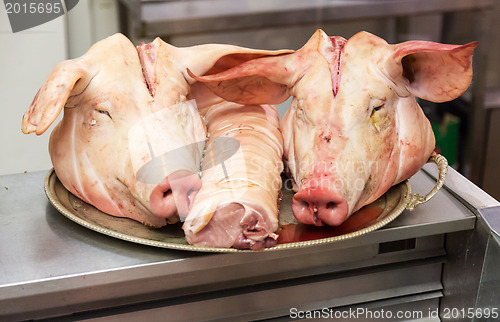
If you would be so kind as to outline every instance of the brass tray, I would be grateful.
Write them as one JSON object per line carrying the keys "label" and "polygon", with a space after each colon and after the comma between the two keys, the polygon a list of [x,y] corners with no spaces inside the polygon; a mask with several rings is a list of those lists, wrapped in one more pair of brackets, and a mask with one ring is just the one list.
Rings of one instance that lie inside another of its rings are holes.
{"label": "brass tray", "polygon": [[[410,183],[406,181],[394,186],[377,200],[361,209],[349,217],[347,221],[337,227],[318,227],[297,223],[293,216],[291,208],[292,191],[284,189],[280,212],[280,228],[278,232],[278,244],[274,247],[265,249],[264,251],[275,251],[284,249],[297,248],[335,242],[360,236],[369,232],[379,229],[395,219],[406,209],[412,210],[418,205],[427,201],[434,196],[444,183],[448,165],[446,159],[440,155],[435,155],[428,160],[437,164],[439,171],[439,177],[435,187],[425,196],[411,193]],[[73,221],[85,227],[103,234],[131,242],[162,248],[204,252],[253,252],[249,250],[239,250],[231,248],[206,247],[187,244],[181,227],[182,223],[171,225],[161,228],[150,228],[128,218],[119,218],[104,213],[84,202],[69,192],[61,183],[52,168],[47,174],[44,184],[45,192],[52,205],[62,214]]]}

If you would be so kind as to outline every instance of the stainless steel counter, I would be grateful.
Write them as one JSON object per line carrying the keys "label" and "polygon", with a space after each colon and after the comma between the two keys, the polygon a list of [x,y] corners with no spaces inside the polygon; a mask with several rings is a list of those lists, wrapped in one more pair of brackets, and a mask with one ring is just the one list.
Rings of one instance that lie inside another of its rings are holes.
{"label": "stainless steel counter", "polygon": [[[171,312],[184,312],[184,317],[197,317],[193,312],[185,312],[181,304],[196,301],[209,305],[214,291],[229,298],[234,292],[244,296],[264,284],[272,290],[287,284],[299,285],[304,282],[311,283],[327,275],[358,271],[363,275],[368,267],[381,267],[391,262],[433,258],[424,265],[440,265],[444,251],[425,246],[433,240],[442,245],[442,234],[473,229],[476,221],[475,209],[500,205],[497,201],[487,195],[451,168],[445,186],[450,183],[455,192],[445,187],[432,199],[411,212],[407,211],[386,227],[358,238],[330,244],[297,249],[268,252],[217,254],[208,254],[164,249],[135,244],[103,235],[80,226],[58,213],[48,201],[43,190],[45,172],[0,176],[0,317],[15,320],[69,315],[76,312],[101,312],[96,317],[121,313],[154,310],[172,305],[179,309]],[[413,239],[421,240],[404,257],[396,251],[389,256],[380,251],[380,245],[400,240]],[[410,180],[414,192],[427,193],[435,183],[431,176],[421,171]],[[253,302],[242,306],[229,306],[224,316],[233,316],[238,312],[257,312],[261,304]],[[275,300],[281,303],[271,315],[286,314],[286,309],[296,301],[300,303],[300,296],[296,294],[290,297]],[[341,301],[327,304],[343,305],[349,303]],[[197,313],[210,317],[210,311]],[[351,292],[369,294],[362,289]],[[153,305],[146,310],[144,302]],[[372,300],[379,296],[374,290]],[[406,264],[399,263],[398,270]],[[348,296],[350,291],[342,293]]]}

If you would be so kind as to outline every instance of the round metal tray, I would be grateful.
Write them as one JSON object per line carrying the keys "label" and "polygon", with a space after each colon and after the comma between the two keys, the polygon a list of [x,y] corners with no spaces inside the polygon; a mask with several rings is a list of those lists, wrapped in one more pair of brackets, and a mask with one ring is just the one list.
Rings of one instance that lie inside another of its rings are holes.
{"label": "round metal tray", "polygon": [[[281,204],[278,235],[278,244],[274,247],[265,249],[264,251],[275,251],[285,249],[306,247],[316,245],[335,242],[360,236],[369,232],[379,229],[395,219],[406,209],[413,209],[420,204],[429,200],[441,187],[444,182],[447,170],[447,163],[444,157],[437,155],[429,159],[438,165],[439,173],[438,181],[434,189],[425,196],[411,193],[410,183],[406,181],[394,186],[376,201],[364,207],[349,217],[342,225],[335,227],[318,227],[297,223],[292,214],[291,203],[293,192],[288,190],[283,191],[283,199]],[[60,213],[75,222],[90,229],[109,236],[132,242],[156,247],[203,252],[251,252],[251,250],[239,250],[231,248],[206,247],[186,244],[181,222],[161,228],[151,228],[131,219],[115,217],[107,214],[84,202],[69,192],[58,179],[53,169],[48,172],[45,181],[45,192],[49,200]]]}

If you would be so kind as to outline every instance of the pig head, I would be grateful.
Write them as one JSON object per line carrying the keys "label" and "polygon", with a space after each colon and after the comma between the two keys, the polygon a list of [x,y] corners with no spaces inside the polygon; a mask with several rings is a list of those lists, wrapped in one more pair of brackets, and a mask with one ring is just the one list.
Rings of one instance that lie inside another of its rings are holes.
{"label": "pig head", "polygon": [[[115,216],[131,218],[150,226],[159,227],[179,220],[179,214],[186,215],[197,192],[201,187],[201,181],[198,175],[206,136],[206,128],[193,102],[186,99],[194,82],[185,72],[187,67],[199,73],[204,73],[211,69],[219,70],[231,66],[231,62],[263,56],[269,52],[224,45],[206,45],[183,48],[176,48],[157,38],[153,42],[135,47],[124,35],[116,34],[93,45],[86,54],[79,58],[59,63],[50,74],[23,117],[22,132],[40,134],[45,132],[56,119],[64,106],[64,115],[60,123],[54,128],[49,141],[49,152],[56,174],[63,185],[76,196],[104,212]],[[160,157],[163,171],[152,171],[156,177],[151,180],[151,172],[145,181],[136,175],[149,164],[157,164]]]}
{"label": "pig head", "polygon": [[367,32],[361,32],[346,41],[343,37],[329,37],[319,29],[302,48],[294,53],[283,56],[257,59],[217,74],[196,77],[218,96],[243,104],[278,104],[293,95],[292,104],[280,123],[285,145],[284,158],[294,182],[294,195],[292,207],[295,217],[303,223],[317,225],[340,225],[355,211],[377,199],[392,186],[412,176],[425,164],[435,148],[435,140],[430,124],[414,97],[437,102],[452,100],[461,95],[468,87],[472,78],[472,55],[477,43],[459,46],[420,41],[412,41],[391,45],[382,39]]}

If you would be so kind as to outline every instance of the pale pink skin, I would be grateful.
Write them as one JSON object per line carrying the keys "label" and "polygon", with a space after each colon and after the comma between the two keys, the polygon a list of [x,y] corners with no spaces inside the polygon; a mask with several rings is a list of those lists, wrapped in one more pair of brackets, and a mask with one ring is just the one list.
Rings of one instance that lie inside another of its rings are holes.
{"label": "pale pink skin", "polygon": [[[140,182],[136,179],[137,164],[144,164],[151,156],[145,152],[131,151],[129,144],[129,132],[139,121],[152,118],[156,125],[165,124],[149,139],[157,151],[170,151],[171,146],[183,146],[206,139],[206,128],[196,109],[182,104],[191,91],[190,85],[195,82],[186,72],[187,68],[199,73],[205,73],[211,69],[219,70],[240,62],[269,54],[270,52],[225,45],[206,45],[183,48],[176,48],[157,38],[154,42],[136,47],[123,35],[117,34],[95,44],[86,54],[79,58],[62,62],[53,69],[23,118],[22,132],[40,135],[54,122],[64,106],[64,115],[61,122],[54,128],[50,138],[49,151],[56,174],[64,186],[75,195],[106,213],[116,216],[130,218],[150,226],[159,227],[179,220],[178,212],[186,214],[202,184],[197,174],[182,170],[173,174],[157,185]],[[191,163],[201,162],[200,152],[193,149]],[[176,181],[177,190],[171,194],[172,180]]]}
{"label": "pale pink skin", "polygon": [[253,60],[217,74],[195,78],[205,83],[210,90],[225,99],[244,104],[280,103],[292,95],[294,100],[280,123],[285,145],[284,158],[295,184],[295,194],[292,206],[295,217],[303,223],[318,225],[340,225],[355,211],[377,199],[392,186],[411,177],[425,164],[435,148],[434,136],[429,122],[415,100],[415,96],[436,102],[454,100],[466,90],[472,80],[472,55],[477,43],[459,46],[420,41],[411,41],[390,46],[382,39],[366,32],[360,32],[347,41],[340,37],[329,37],[319,29],[303,48],[292,54]]}
{"label": "pale pink skin", "polygon": [[250,105],[244,106],[219,99],[218,103],[207,106],[201,106],[210,137],[237,139],[240,145],[238,152],[224,161],[225,173],[220,164],[214,166],[207,155],[203,161],[202,186],[183,225],[187,241],[193,245],[213,247],[229,247],[259,250],[276,245],[277,236],[275,232],[278,228],[279,198],[281,183],[283,144],[283,138],[279,128],[279,120],[276,107],[267,105]]}

